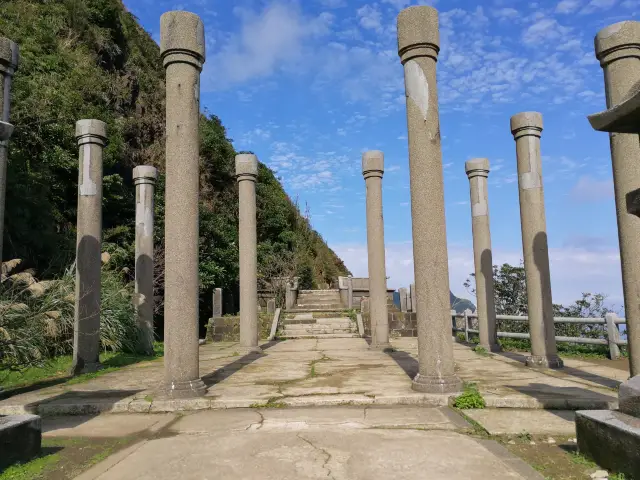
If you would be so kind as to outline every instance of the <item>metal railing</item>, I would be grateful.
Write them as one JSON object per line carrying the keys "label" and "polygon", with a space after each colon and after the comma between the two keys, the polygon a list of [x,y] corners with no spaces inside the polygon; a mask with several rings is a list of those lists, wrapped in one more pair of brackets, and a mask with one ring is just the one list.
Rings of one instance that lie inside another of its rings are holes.
{"label": "metal railing", "polygon": [[[603,318],[584,318],[562,317],[554,317],[554,324],[563,324],[606,325],[606,333],[605,338],[571,337],[563,336],[555,336],[556,342],[563,342],[579,344],[608,346],[611,360],[620,358],[620,351],[619,346],[627,346],[627,341],[621,339],[618,325],[622,324],[626,324],[626,319],[617,317],[616,313],[609,313]],[[480,330],[472,328],[471,320],[479,318],[477,314],[467,311],[461,314],[457,314],[452,311],[452,329],[454,333],[463,332],[465,336],[465,341],[469,342],[470,334],[478,335]],[[529,333],[504,332],[497,331],[497,337],[502,338],[531,339]],[[528,322],[528,316],[497,315],[495,319],[521,322]],[[462,318],[464,328],[458,328],[456,320]]]}

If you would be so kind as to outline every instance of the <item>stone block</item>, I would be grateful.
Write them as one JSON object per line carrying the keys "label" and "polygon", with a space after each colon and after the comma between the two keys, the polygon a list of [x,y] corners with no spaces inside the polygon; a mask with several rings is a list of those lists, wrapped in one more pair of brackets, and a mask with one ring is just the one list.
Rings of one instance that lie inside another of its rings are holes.
{"label": "stone block", "polygon": [[630,478],[640,478],[640,432],[640,419],[619,412],[607,410],[587,410],[576,412],[576,429],[579,451],[593,460],[602,467],[615,472],[624,474]]}
{"label": "stone block", "polygon": [[274,314],[276,309],[276,304],[275,299],[271,299],[267,301],[267,313],[270,314]]}
{"label": "stone block", "polygon": [[636,375],[619,386],[619,410],[623,413],[640,419],[640,375]]}
{"label": "stone block", "polygon": [[41,418],[36,415],[12,415],[10,416],[0,417],[0,470],[16,462],[24,462],[31,459],[40,453],[42,435]]}

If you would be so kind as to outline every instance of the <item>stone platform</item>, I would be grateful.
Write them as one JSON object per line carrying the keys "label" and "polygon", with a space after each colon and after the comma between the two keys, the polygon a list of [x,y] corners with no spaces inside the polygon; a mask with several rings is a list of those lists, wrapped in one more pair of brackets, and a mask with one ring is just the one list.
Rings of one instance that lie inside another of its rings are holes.
{"label": "stone platform", "polygon": [[[239,355],[238,343],[210,343],[200,347],[200,372],[208,389],[205,397],[191,400],[164,400],[157,390],[163,376],[162,359],[133,365],[79,384],[50,386],[0,400],[0,414],[36,413],[44,416],[134,412],[145,413],[214,409],[258,407],[362,405],[415,405],[444,406],[452,401],[451,397],[418,393],[411,390],[411,380],[417,371],[417,338],[391,339],[396,351],[389,353],[369,350],[365,338],[337,338],[333,339],[305,339],[263,343],[264,354]],[[455,344],[456,373],[466,382],[476,382],[489,407],[572,410],[581,409],[608,409],[617,407],[616,387],[629,375],[625,371],[584,361],[565,359],[565,369],[557,371],[538,371],[524,367],[524,355],[510,354],[481,356],[467,347]]]}

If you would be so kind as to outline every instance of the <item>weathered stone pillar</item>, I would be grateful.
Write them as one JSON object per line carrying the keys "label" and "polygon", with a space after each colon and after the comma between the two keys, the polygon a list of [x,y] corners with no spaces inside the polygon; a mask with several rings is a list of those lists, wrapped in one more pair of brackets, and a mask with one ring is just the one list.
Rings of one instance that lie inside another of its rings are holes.
{"label": "weathered stone pillar", "polygon": [[402,10],[398,17],[398,52],[404,67],[408,128],[412,220],[416,301],[413,306],[417,319],[419,355],[419,371],[413,382],[413,390],[435,393],[452,393],[462,390],[462,382],[455,376],[451,330],[447,247],[444,206],[443,175],[436,76],[436,65],[439,49],[438,10],[427,6],[415,6]]}
{"label": "weathered stone pillar", "polygon": [[405,312],[409,311],[409,295],[407,290],[408,289],[403,287],[398,290],[399,294],[400,304],[400,308],[401,312]]}
{"label": "weathered stone pillar", "polygon": [[[640,375],[640,218],[631,206],[631,197],[640,190],[640,142],[637,134],[621,133],[610,133],[610,144],[613,172],[621,263],[624,301],[631,376]],[[606,102],[609,109],[619,104],[631,93],[632,87],[640,81],[640,21],[626,21],[611,25],[599,31],[595,38],[595,53],[604,71]]]}
{"label": "weathered stone pillar", "polygon": [[489,217],[487,180],[489,173],[489,160],[484,158],[468,160],[465,164],[465,170],[470,182],[470,192],[472,216],[472,225],[477,305],[480,345],[489,351],[495,352],[500,351],[497,337],[492,254]]}
{"label": "weathered stone pillar", "polygon": [[382,349],[390,347],[389,334],[386,283],[385,248],[384,239],[384,229],[382,201],[382,180],[384,169],[384,156],[382,151],[367,151],[362,156],[362,171],[366,186],[366,206],[368,257],[369,289],[370,294],[371,348]]}
{"label": "weathered stone pillar", "polygon": [[13,132],[13,126],[9,124],[10,116],[10,93],[12,78],[18,67],[19,61],[19,52],[18,45],[14,42],[4,37],[0,37],[0,113],[1,111],[0,126],[0,264],[3,257],[4,216],[7,178],[8,146],[9,140]]}
{"label": "weathered stone pillar", "polygon": [[223,305],[222,288],[215,288],[213,294],[213,298],[212,317],[215,318],[222,317],[223,313]]}
{"label": "weathered stone pillar", "polygon": [[77,217],[76,276],[73,357],[71,374],[94,372],[101,368],[99,361],[100,343],[101,266],[102,206],[102,195],[103,149],[106,143],[106,124],[98,120],[81,120],[76,123],[76,137],[79,147],[79,171]]}
{"label": "weathered stone pillar", "polygon": [[206,386],[199,377],[199,324],[199,285],[198,262],[199,227],[199,120],[200,74],[205,58],[204,24],[197,15],[182,11],[170,11],[161,16],[161,54],[166,72],[166,163],[165,218],[165,392],[169,397],[182,398],[204,395]]}
{"label": "weathered stone pillar", "polygon": [[542,115],[537,112],[523,112],[511,117],[511,130],[516,142],[519,193],[522,237],[528,304],[528,313],[532,354],[526,360],[527,366],[542,368],[561,368],[564,362],[557,356],[548,252],[540,146],[541,133],[543,129]]}
{"label": "weathered stone pillar", "polygon": [[415,289],[415,284],[410,284],[409,290],[408,309],[409,311],[414,312],[416,311],[416,307],[417,303]]}
{"label": "weathered stone pillar", "polygon": [[239,260],[240,268],[239,272],[240,290],[240,346],[247,351],[262,352],[257,342],[259,342],[258,322],[257,269],[257,240],[256,217],[256,181],[258,173],[258,161],[256,156],[252,154],[240,154],[235,157],[236,171],[239,193]]}
{"label": "weathered stone pillar", "polygon": [[135,271],[135,292],[134,303],[136,311],[137,324],[140,331],[140,351],[149,355],[153,354],[154,328],[154,298],[153,294],[154,272],[154,197],[157,169],[152,166],[136,166],[133,171],[133,179],[136,191]]}

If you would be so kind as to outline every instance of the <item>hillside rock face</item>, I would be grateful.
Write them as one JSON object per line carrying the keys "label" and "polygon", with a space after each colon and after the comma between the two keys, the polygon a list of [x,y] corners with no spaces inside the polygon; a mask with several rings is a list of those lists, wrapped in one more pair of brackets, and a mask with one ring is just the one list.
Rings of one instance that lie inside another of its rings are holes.
{"label": "hillside rock face", "polygon": [[[80,118],[96,118],[108,123],[108,143],[104,153],[103,233],[105,250],[111,257],[107,267],[133,270],[135,191],[132,181],[132,167],[142,164],[155,165],[160,171],[156,199],[156,243],[158,247],[158,268],[161,273],[164,224],[164,73],[157,45],[118,0],[65,0],[44,2],[37,0],[4,0],[0,17],[0,34],[17,42],[20,46],[21,64],[13,82],[11,122],[17,127],[10,145],[4,258],[24,258],[39,270],[55,275],[71,263],[74,255],[78,168],[74,124]],[[214,114],[201,116],[200,271],[203,307],[213,286],[235,291],[238,279],[237,185],[233,178],[235,150],[221,122]],[[312,228],[287,195],[272,170],[260,164],[257,188],[259,277],[263,279],[311,270],[314,284],[330,283],[333,278],[349,273],[342,261]]]}

